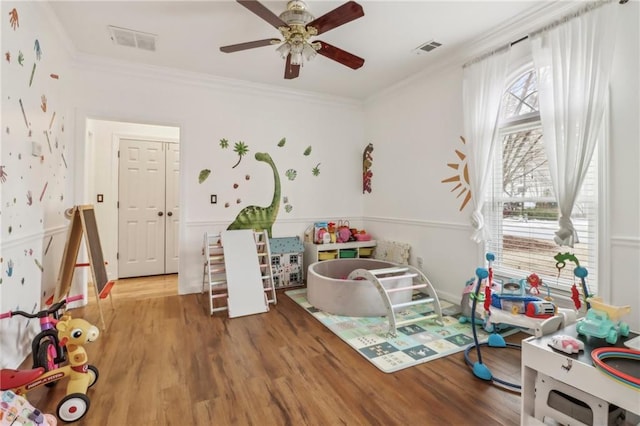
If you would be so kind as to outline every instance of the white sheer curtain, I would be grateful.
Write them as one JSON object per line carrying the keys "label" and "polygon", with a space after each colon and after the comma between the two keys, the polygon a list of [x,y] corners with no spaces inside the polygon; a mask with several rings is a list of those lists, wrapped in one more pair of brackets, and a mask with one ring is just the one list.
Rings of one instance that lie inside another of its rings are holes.
{"label": "white sheer curtain", "polygon": [[599,137],[603,120],[615,41],[616,26],[615,21],[617,10],[616,3],[610,2],[604,5],[592,6],[578,15],[531,36],[533,56],[538,78],[539,106],[544,135],[545,148],[549,163],[551,178],[560,210],[559,228],[554,239],[558,245],[572,247],[579,242],[577,233],[571,220],[571,215]]}
{"label": "white sheer curtain", "polygon": [[488,240],[489,234],[484,224],[484,217],[482,211],[486,196],[490,176],[492,172],[492,162],[494,149],[496,142],[497,127],[501,100],[503,95],[508,64],[510,45],[481,60],[465,66],[463,77],[463,107],[464,133],[468,148],[467,162],[468,166],[473,209],[471,221],[474,230],[471,238],[478,243]]}

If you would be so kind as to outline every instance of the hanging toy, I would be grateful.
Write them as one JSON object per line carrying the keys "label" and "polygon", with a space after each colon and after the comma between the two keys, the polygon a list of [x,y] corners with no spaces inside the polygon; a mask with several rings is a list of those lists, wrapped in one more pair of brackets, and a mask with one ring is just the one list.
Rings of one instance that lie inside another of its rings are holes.
{"label": "hanging toy", "polygon": [[571,288],[571,299],[573,300],[576,310],[579,310],[581,306],[580,296],[579,292],[575,283],[574,283]]}
{"label": "hanging toy", "polygon": [[491,289],[493,285],[493,273],[492,264],[495,259],[495,255],[492,253],[486,253],[486,259],[488,263],[488,278],[485,284],[485,293],[484,304],[483,306],[486,313],[490,313],[491,299]]}
{"label": "hanging toy", "polygon": [[[588,273],[587,269],[581,266],[576,256],[567,252],[565,253],[558,253],[554,258],[556,261],[556,267],[558,271],[558,279],[560,276],[561,271],[566,265],[566,261],[571,261],[575,263],[576,267],[574,270],[574,275],[579,278],[580,278],[583,295],[587,309],[591,307],[588,299],[590,296],[585,278],[587,277]],[[571,297],[577,310],[581,308],[581,303],[578,290],[575,284],[571,288],[572,293]]]}
{"label": "hanging toy", "polygon": [[541,284],[541,281],[538,275],[534,273],[533,273],[526,278],[527,283],[530,287],[530,291],[529,289],[530,294],[534,295],[538,295],[540,294],[540,290],[539,288]]}
{"label": "hanging toy", "polygon": [[582,290],[583,294],[586,304],[587,309],[592,308],[589,302],[589,298],[592,297],[587,286],[586,281],[586,277],[588,276],[588,272],[586,268],[578,266],[574,270],[574,275],[579,278],[580,278],[581,282]]}

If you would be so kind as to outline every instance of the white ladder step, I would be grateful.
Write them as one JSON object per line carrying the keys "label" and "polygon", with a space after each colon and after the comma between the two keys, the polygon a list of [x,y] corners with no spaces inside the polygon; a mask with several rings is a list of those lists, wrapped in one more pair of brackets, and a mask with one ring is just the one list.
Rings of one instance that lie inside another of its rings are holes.
{"label": "white ladder step", "polygon": [[391,305],[394,310],[401,308],[404,308],[412,306],[415,306],[423,304],[431,303],[435,300],[432,298],[422,298],[424,299],[411,300],[413,301],[403,303],[395,304]]}
{"label": "white ladder step", "polygon": [[418,276],[417,274],[413,273],[406,273],[402,275],[387,276],[385,277],[377,277],[378,280],[382,282],[392,280],[396,280],[400,278],[414,278]]}
{"label": "white ladder step", "polygon": [[404,273],[408,271],[408,268],[404,267],[392,267],[388,268],[384,268],[372,270],[367,271],[369,272],[375,276],[381,275],[392,274]]}
{"label": "white ladder step", "polygon": [[425,282],[424,284],[420,284],[409,286],[395,288],[387,289],[386,290],[387,293],[391,293],[409,290],[415,290],[423,288],[425,288],[428,286]]}
{"label": "white ladder step", "polygon": [[396,327],[415,323],[427,320],[431,320],[439,317],[436,313],[429,315],[426,316],[413,318],[396,322]]}
{"label": "white ladder step", "polygon": [[214,299],[226,297],[228,296],[228,293],[217,293],[215,294],[211,294],[211,299]]}

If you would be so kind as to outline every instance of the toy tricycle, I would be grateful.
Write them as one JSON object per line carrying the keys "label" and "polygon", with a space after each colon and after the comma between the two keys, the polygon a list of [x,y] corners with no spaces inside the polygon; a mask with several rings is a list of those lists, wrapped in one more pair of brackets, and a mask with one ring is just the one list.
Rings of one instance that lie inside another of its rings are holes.
{"label": "toy tricycle", "polygon": [[15,394],[23,396],[29,391],[40,386],[65,378],[69,378],[65,396],[59,403],[57,407],[57,414],[60,419],[66,422],[73,422],[83,417],[89,409],[90,401],[86,394],[88,388],[94,385],[98,378],[98,369],[94,366],[88,364],[88,358],[83,344],[96,340],[99,334],[98,328],[82,319],[73,319],[69,316],[63,316],[56,324],[60,343],[66,345],[68,364],[48,371],[43,366],[28,370],[2,369],[0,373],[0,390],[12,390]]}

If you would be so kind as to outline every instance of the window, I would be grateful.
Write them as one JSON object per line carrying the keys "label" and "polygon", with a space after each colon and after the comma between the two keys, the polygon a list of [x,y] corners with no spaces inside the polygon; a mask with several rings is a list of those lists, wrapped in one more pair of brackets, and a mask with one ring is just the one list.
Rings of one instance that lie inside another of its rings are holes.
{"label": "window", "polygon": [[519,279],[535,272],[549,287],[567,291],[573,283],[579,280],[573,276],[574,262],[568,261],[559,275],[554,255],[569,252],[589,271],[587,282],[591,294],[597,291],[597,154],[594,154],[588,174],[573,212],[572,220],[577,231],[580,242],[572,248],[558,246],[553,239],[558,228],[559,210],[555,198],[543,141],[544,137],[538,107],[536,75],[533,69],[529,68],[514,79],[504,93],[499,128],[500,145],[496,148],[492,183],[486,205],[486,219],[491,231],[492,239],[486,243],[486,250],[497,255],[493,267],[496,275]]}

